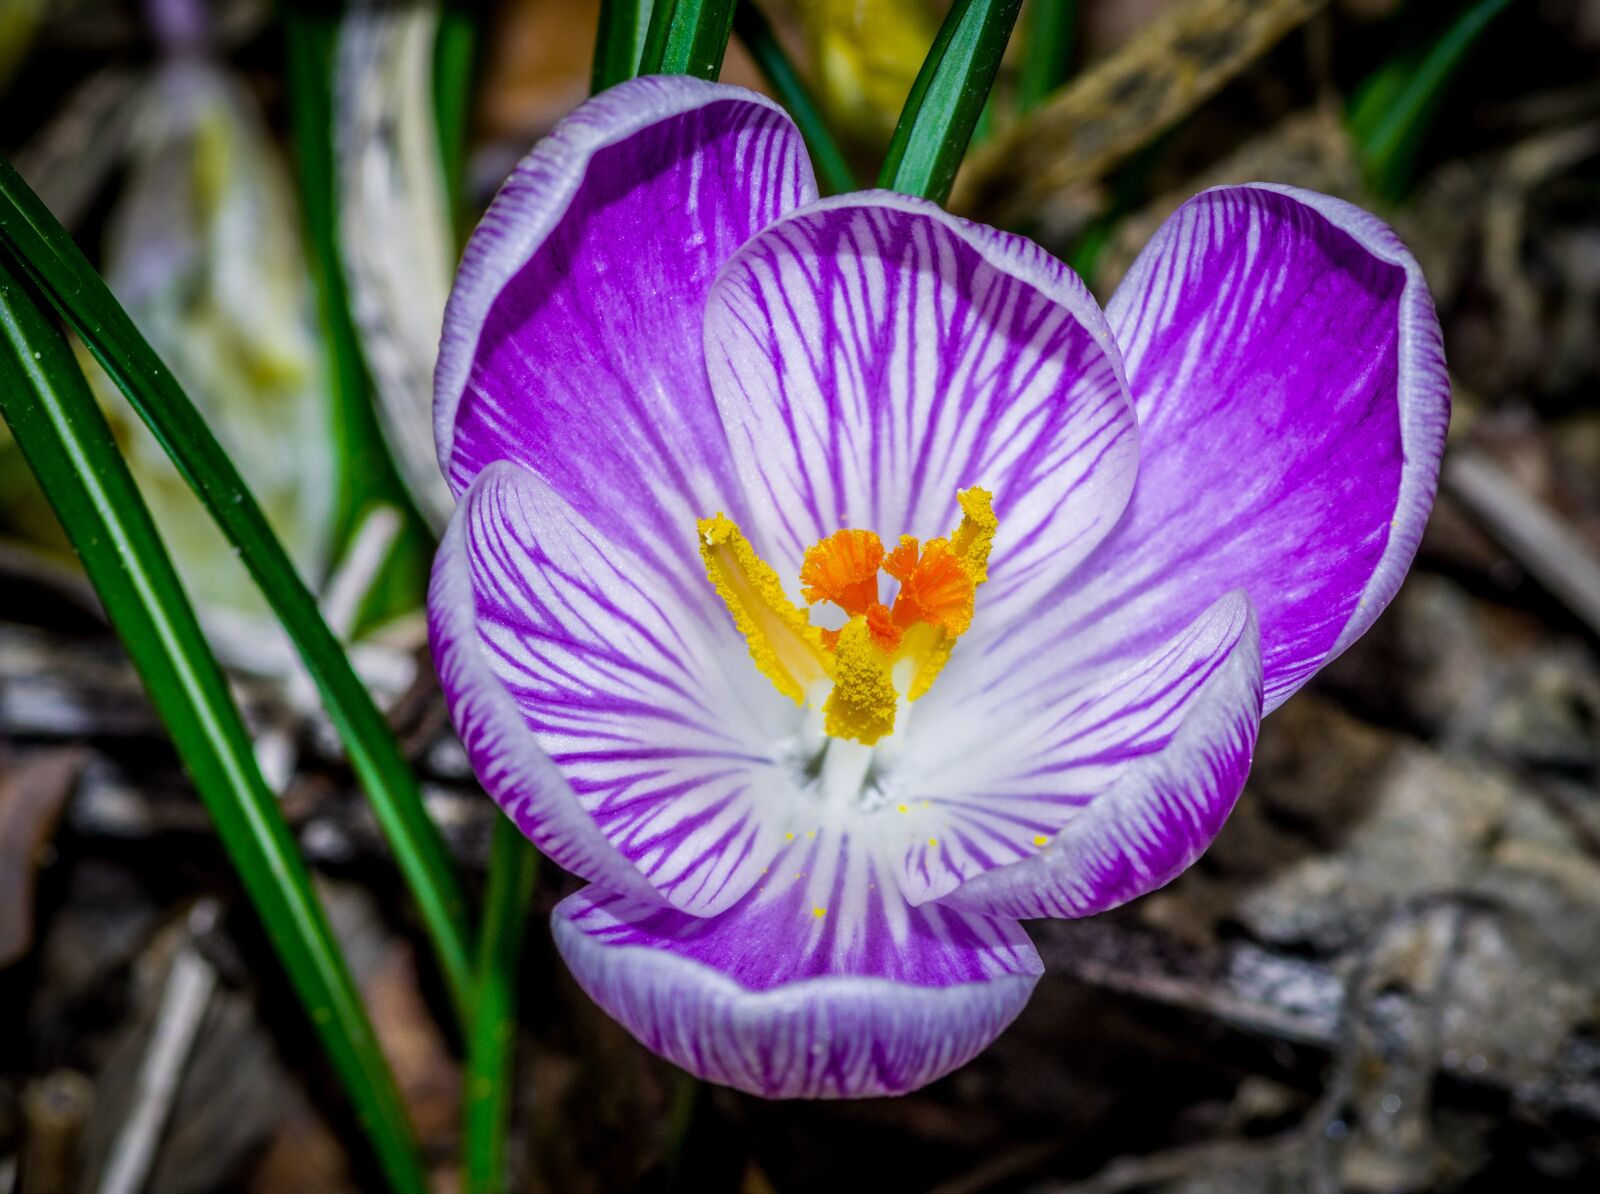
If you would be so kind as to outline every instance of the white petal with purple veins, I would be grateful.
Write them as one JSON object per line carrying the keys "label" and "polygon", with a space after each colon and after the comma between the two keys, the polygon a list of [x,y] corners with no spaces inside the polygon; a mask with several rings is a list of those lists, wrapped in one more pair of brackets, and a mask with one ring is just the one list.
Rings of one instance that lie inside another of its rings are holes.
{"label": "white petal with purple veins", "polygon": [[671,910],[653,909],[591,887],[564,901],[552,917],[557,945],[583,989],[648,1047],[703,1078],[767,1097],[853,1097],[904,1093],[961,1066],[997,1036],[1023,1008],[1043,968],[1019,924],[939,907],[912,909],[900,897],[890,873],[849,839],[825,830],[774,860],[769,878],[741,904],[713,919],[696,919]]}
{"label": "white petal with purple veins", "polygon": [[1262,712],[1262,673],[1258,624],[1250,605],[1237,593],[1220,600],[1180,641],[1175,657],[1185,659],[1183,667],[1156,669],[1157,683],[1142,696],[1163,708],[1167,681],[1177,681],[1185,699],[1170,705],[1143,746],[1161,745],[1135,758],[1110,787],[1092,798],[1031,858],[975,876],[946,897],[944,903],[991,915],[1078,917],[1105,910],[1166,884],[1196,860],[1219,832],[1240,793],[1249,770]]}
{"label": "white petal with purple veins", "polygon": [[1185,204],[1150,241],[1107,309],[1123,351],[1141,430],[1140,474],[1134,497],[1117,529],[1052,598],[1034,644],[1075,653],[1085,667],[1131,657],[1164,640],[1224,592],[1243,587],[1260,617],[1267,709],[1275,707],[1370,625],[1394,592],[1411,559],[1433,498],[1450,402],[1437,320],[1418,265],[1384,224],[1348,203],[1288,187],[1247,186],[1208,191]]}
{"label": "white petal with purple veins", "polygon": [[746,244],[726,266],[708,301],[705,338],[708,370],[753,514],[748,531],[783,576],[794,576],[807,546],[843,527],[873,530],[891,546],[902,533],[924,538],[946,534],[959,522],[956,491],[978,485],[992,491],[1000,528],[982,598],[983,617],[1006,620],[1059,580],[1110,530],[1128,499],[1137,463],[1137,435],[1116,351],[1097,305],[1070,270],[1024,239],[957,219],[929,203],[881,191],[823,200],[779,221]]}
{"label": "white petal with purple veins", "polygon": [[738,490],[719,417],[708,390],[700,345],[704,299],[716,273],[737,247],[772,220],[816,196],[814,179],[799,134],[781,108],[755,93],[687,78],[631,80],[583,104],[534,149],[504,185],[467,246],[446,313],[435,383],[435,432],[441,466],[457,494],[490,462],[508,458],[539,474],[590,522],[685,584],[700,583],[693,521],[723,507],[737,515]]}
{"label": "white petal with purple veins", "polygon": [[[906,814],[888,822],[904,824],[901,883],[914,904],[938,899],[977,875],[1060,849],[1117,785],[1148,758],[1168,748],[1181,727],[1197,719],[1242,725],[1259,714],[1259,698],[1248,685],[1222,683],[1218,676],[1229,669],[1249,671],[1257,654],[1256,631],[1248,599],[1238,592],[1222,598],[1173,639],[1117,673],[1092,679],[1052,669],[1049,657],[1023,652],[1001,669],[990,658],[952,669],[914,710],[902,765],[894,771],[894,785],[907,794]],[[1225,813],[1196,809],[1198,820],[1216,829]],[[1212,796],[1230,808],[1238,788]]]}
{"label": "white petal with purple veins", "polygon": [[[472,689],[447,680],[445,690],[454,710],[492,684],[516,711],[527,751],[552,759],[570,786],[564,796],[586,814],[594,828],[671,904],[704,916],[731,905],[753,884],[778,847],[799,800],[792,769],[776,750],[796,730],[800,713],[749,666],[747,651],[709,591],[698,606],[682,606],[648,564],[606,540],[540,479],[507,462],[486,467],[463,498],[438,570],[452,582],[435,586],[434,616],[441,623],[460,615],[445,602],[468,601],[480,674]],[[515,788],[490,789],[514,816],[527,797]],[[518,820],[537,843],[550,830],[530,815]],[[564,866],[588,873],[552,852]]]}

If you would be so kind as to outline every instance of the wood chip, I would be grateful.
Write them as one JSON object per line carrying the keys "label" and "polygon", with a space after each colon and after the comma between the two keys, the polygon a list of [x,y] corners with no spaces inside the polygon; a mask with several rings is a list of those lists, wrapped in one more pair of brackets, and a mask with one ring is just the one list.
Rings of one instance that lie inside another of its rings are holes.
{"label": "wood chip", "polygon": [[75,746],[41,750],[23,759],[0,780],[0,971],[30,952],[34,935],[34,897],[38,866],[86,760],[86,751]]}

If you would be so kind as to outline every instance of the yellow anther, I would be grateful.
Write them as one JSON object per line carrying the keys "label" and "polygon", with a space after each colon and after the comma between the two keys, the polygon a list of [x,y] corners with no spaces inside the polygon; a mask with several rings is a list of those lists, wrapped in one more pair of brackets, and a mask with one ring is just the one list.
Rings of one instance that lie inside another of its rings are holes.
{"label": "yellow anther", "polygon": [[745,638],[757,668],[783,693],[803,705],[809,685],[830,675],[831,661],[823,646],[820,629],[809,624],[808,615],[789,601],[774,570],[758,556],[732,520],[720,515],[699,521],[701,548],[710,581],[724,601]]}
{"label": "yellow anther", "polygon": [[1033,844],[1038,847],[1043,847],[1047,845],[1049,840],[1047,836],[1043,835],[1035,835],[1033,839]]}
{"label": "yellow anther", "polygon": [[834,687],[824,706],[825,732],[834,737],[852,739],[870,746],[893,730],[898,698],[892,679],[892,660],[875,642],[866,617],[855,617],[841,630],[834,658]]}
{"label": "yellow anther", "polygon": [[[759,557],[734,523],[721,514],[698,523],[708,577],[728,607],[758,669],[783,693],[803,705],[823,681],[833,681],[823,708],[825,733],[871,745],[894,730],[899,699],[915,700],[925,694],[949,658],[955,642],[972,625],[977,587],[988,578],[987,565],[998,526],[989,492],[975,486],[956,494],[963,518],[951,535],[922,543],[907,535],[887,554],[875,532],[853,529],[836,531],[806,551],[799,579],[807,602],[830,601],[850,616],[838,632],[811,625],[807,612],[790,601],[775,571]],[[879,571],[900,582],[892,607],[879,601]],[[898,673],[904,691],[897,691],[894,678]]]}
{"label": "yellow anther", "polygon": [[989,491],[974,486],[957,494],[963,520],[948,539],[931,539],[918,553],[915,539],[903,538],[884,566],[901,580],[903,586],[894,606],[895,621],[906,628],[899,655],[915,662],[906,697],[914,701],[926,693],[950,657],[956,639],[970,627],[975,608],[976,588],[987,579],[987,563],[998,525]]}
{"label": "yellow anther", "polygon": [[812,913],[815,918],[820,919],[824,918],[826,914],[826,908],[821,906],[816,906],[812,908]]}
{"label": "yellow anther", "polygon": [[992,509],[992,494],[979,486],[958,492],[957,499],[963,513],[962,523],[950,538],[951,547],[970,569],[975,585],[987,580],[987,562],[998,527],[998,520]]}

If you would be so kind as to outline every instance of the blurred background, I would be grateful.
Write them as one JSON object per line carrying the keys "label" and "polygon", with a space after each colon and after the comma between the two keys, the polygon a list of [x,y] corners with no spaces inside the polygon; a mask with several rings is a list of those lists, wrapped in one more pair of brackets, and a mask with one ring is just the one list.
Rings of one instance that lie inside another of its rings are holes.
{"label": "blurred background", "polygon": [[[922,1092],[896,1101],[774,1105],[694,1083],[643,1050],[582,996],[554,955],[543,917],[573,881],[547,867],[522,973],[513,1151],[514,1189],[529,1191],[1235,1192],[1600,1190],[1600,2],[1590,0],[1028,0],[950,207],[1040,240],[1107,296],[1152,230],[1188,194],[1223,181],[1272,180],[1338,194],[1383,213],[1417,255],[1436,295],[1456,389],[1442,494],[1410,580],[1372,633],[1265,723],[1251,784],[1213,850],[1175,884],[1111,915],[1033,926],[1050,971],[1019,1023],[973,1064]],[[516,159],[587,94],[599,0],[335,6],[239,0],[0,0],[0,148],[93,260],[238,464],[421,771],[429,807],[474,883],[480,882],[495,810],[472,780],[431,673],[418,603],[447,498],[436,475],[427,410],[438,321],[461,239]],[[331,1194],[380,1188],[335,1082],[160,727],[21,457],[0,430],[0,1193]],[[249,718],[258,756],[315,871],[439,1182],[453,1189],[461,1053],[391,858],[308,683],[237,559],[87,352],[79,351]],[[917,0],[766,0],[757,7],[822,107],[859,179],[870,181],[945,5]],[[767,89],[742,24],[722,78]]]}

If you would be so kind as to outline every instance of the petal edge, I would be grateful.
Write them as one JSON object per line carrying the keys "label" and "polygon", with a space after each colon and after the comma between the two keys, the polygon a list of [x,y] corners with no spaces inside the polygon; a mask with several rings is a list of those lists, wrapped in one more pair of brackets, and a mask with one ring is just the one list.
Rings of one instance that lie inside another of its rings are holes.
{"label": "petal edge", "polygon": [[1107,910],[1169,883],[1204,852],[1230,814],[1248,774],[1259,729],[1262,701],[1260,637],[1254,610],[1241,593],[1224,598],[1240,623],[1232,652],[1213,673],[1166,747],[1138,761],[1111,787],[1066,826],[1048,852],[975,876],[940,901],[981,915],[1078,918]]}

